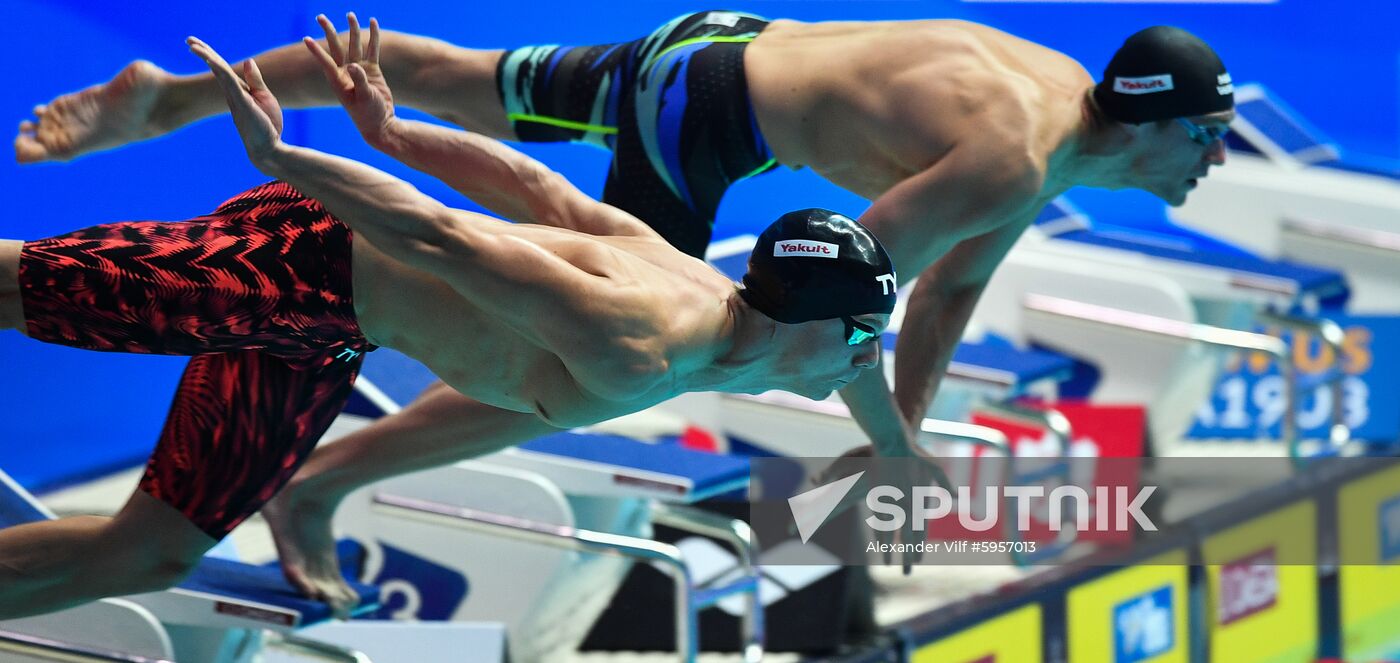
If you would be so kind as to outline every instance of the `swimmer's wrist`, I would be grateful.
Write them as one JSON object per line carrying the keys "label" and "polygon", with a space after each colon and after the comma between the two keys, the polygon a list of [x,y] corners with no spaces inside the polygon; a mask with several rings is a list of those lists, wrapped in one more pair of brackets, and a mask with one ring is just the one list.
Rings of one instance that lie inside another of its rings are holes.
{"label": "swimmer's wrist", "polygon": [[388,154],[394,154],[402,144],[402,124],[396,116],[391,116],[374,131],[362,132],[362,137],[371,147]]}
{"label": "swimmer's wrist", "polygon": [[281,180],[285,180],[290,170],[289,165],[295,155],[295,148],[279,139],[273,144],[259,152],[252,160],[256,168],[265,175]]}

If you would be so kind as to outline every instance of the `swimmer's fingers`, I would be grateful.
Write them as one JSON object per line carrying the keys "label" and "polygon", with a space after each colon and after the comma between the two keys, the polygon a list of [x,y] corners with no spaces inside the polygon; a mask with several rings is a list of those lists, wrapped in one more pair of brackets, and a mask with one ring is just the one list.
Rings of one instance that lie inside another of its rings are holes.
{"label": "swimmer's fingers", "polygon": [[322,45],[311,37],[303,37],[304,44],[320,65],[326,78],[341,96],[350,93],[349,82],[345,78],[333,55],[326,50]]}
{"label": "swimmer's fingers", "polygon": [[252,57],[244,61],[244,78],[249,87],[251,93],[255,95],[262,93],[271,94],[265,82],[258,66]]}
{"label": "swimmer's fingers", "polygon": [[205,61],[224,90],[231,98],[247,91],[246,83],[237,75],[226,61],[214,49],[198,38],[191,36],[186,40],[192,52]]}
{"label": "swimmer's fingers", "polygon": [[253,59],[249,58],[244,63],[244,78],[249,87],[250,94],[257,105],[272,123],[275,132],[279,137],[283,127],[283,120],[280,105],[265,83],[259,67]]}
{"label": "swimmer's fingers", "polygon": [[344,63],[349,63],[361,61],[362,50],[361,45],[361,31],[359,22],[354,12],[347,13],[348,31],[348,47]]}
{"label": "swimmer's fingers", "polygon": [[356,91],[361,91],[365,94],[377,97],[377,92],[368,79],[368,75],[365,69],[357,63],[349,65],[348,71],[356,87]]}
{"label": "swimmer's fingers", "polygon": [[195,37],[188,37],[187,43],[193,53],[205,60],[223,90],[232,115],[250,157],[255,160],[268,155],[278,142],[282,123],[280,106],[268,90],[255,64],[250,59],[244,68],[247,81],[236,74],[232,68],[214,49]]}
{"label": "swimmer's fingers", "polygon": [[380,31],[377,19],[372,17],[370,20],[370,37],[365,57],[371,64],[378,65],[380,60]]}
{"label": "swimmer's fingers", "polygon": [[333,24],[323,13],[315,18],[323,30],[326,42],[326,49],[332,58],[334,63],[338,65],[345,62],[344,52],[341,46],[338,34]]}

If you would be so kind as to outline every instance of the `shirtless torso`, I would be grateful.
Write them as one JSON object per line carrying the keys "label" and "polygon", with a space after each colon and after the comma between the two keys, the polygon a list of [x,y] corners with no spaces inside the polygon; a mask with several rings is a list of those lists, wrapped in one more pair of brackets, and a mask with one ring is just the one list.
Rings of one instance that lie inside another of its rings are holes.
{"label": "shirtless torso", "polygon": [[[993,218],[881,218],[885,224],[917,224],[920,234],[941,236],[940,241],[887,242],[903,274],[913,278],[940,253],[924,249],[984,232],[1036,211],[1066,187],[1047,175],[1053,155],[1080,123],[1078,100],[1094,80],[1077,62],[1058,52],[982,25],[957,21],[803,23],[779,19],[762,32],[746,51],[745,64],[755,111],[764,135],[780,162],[791,167],[809,167],[836,185],[874,201],[896,186],[934,168],[956,151],[981,151],[978,177],[963,180],[1000,188],[986,193],[1006,197]],[[1020,186],[1003,188],[1008,181]],[[875,228],[882,237],[887,228]]]}
{"label": "shirtless torso", "polygon": [[[496,229],[520,237],[564,259],[580,271],[607,280],[610,289],[635,299],[632,315],[619,310],[606,327],[578,328],[568,325],[569,316],[532,321],[530,333],[468,301],[443,279],[393,260],[364,240],[355,243],[354,270],[357,314],[368,338],[419,359],[456,390],[484,403],[518,412],[534,412],[560,428],[583,425],[637,410],[700,386],[714,378],[701,368],[729,348],[721,339],[733,331],[727,304],[735,285],[704,263],[678,253],[658,238],[584,236],[567,230],[494,223]],[[657,292],[665,292],[664,319],[654,315],[662,301]],[[463,223],[493,223],[477,216]],[[608,301],[613,307],[625,297]]]}

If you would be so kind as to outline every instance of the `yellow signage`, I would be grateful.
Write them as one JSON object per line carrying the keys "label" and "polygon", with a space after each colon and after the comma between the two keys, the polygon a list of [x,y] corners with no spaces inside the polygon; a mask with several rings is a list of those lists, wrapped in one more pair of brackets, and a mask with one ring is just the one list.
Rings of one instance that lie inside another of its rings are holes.
{"label": "yellow signage", "polygon": [[1205,541],[1202,552],[1207,565],[1208,584],[1207,609],[1212,660],[1245,663],[1311,663],[1316,660],[1318,641],[1318,578],[1315,565],[1317,544],[1316,504],[1308,499],[1269,513],[1213,535]]}
{"label": "yellow signage", "polygon": [[1176,551],[1160,556],[1141,565],[1121,570],[1071,589],[1068,595],[1068,657],[1070,661],[1092,663],[1185,663],[1189,660],[1188,611],[1188,575],[1186,551]]}
{"label": "yellow signage", "polygon": [[1342,565],[1339,570],[1341,625],[1344,658],[1349,661],[1379,660],[1400,648],[1400,505],[1400,467],[1395,467],[1347,484],[1340,489],[1338,498],[1339,554]]}
{"label": "yellow signage", "polygon": [[992,618],[951,635],[918,648],[912,656],[911,663],[1042,663],[1042,611],[1039,604],[1031,604],[1000,616]]}

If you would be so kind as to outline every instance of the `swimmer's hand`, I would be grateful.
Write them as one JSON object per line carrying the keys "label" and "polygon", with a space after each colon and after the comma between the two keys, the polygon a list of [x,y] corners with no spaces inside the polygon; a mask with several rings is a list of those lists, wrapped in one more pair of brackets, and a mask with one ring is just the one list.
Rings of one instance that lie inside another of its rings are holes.
{"label": "swimmer's hand", "polygon": [[223,90],[235,124],[241,136],[250,159],[256,166],[271,157],[281,145],[280,136],[283,126],[282,112],[279,103],[268,89],[256,64],[251,58],[244,62],[242,78],[238,76],[227,62],[208,45],[193,36],[186,38],[190,50],[205,61]]}
{"label": "swimmer's hand", "polygon": [[[914,442],[902,448],[890,446],[880,449],[873,445],[857,447],[845,453],[812,481],[814,485],[825,485],[840,478],[864,471],[863,484],[856,484],[861,489],[849,491],[841,503],[827,516],[828,520],[853,507],[858,507],[865,502],[867,492],[874,486],[886,486],[896,488],[903,497],[897,501],[905,514],[913,513],[914,490],[918,487],[940,486],[948,490],[953,490],[946,474],[935,457]],[[926,539],[927,535],[923,527],[916,529],[913,518],[906,518],[902,527],[894,531],[881,531],[876,535],[880,543],[914,545]],[[905,576],[911,574],[913,565],[921,561],[922,553],[911,547],[912,552],[901,553],[901,565]],[[882,548],[885,565],[892,564],[893,558],[890,548]]]}
{"label": "swimmer's hand", "polygon": [[360,25],[354,12],[348,14],[348,43],[343,49],[337,32],[331,21],[324,14],[316,17],[325,35],[326,48],[309,36],[303,38],[303,42],[321,66],[339,101],[349,114],[364,138],[370,145],[377,145],[395,119],[392,95],[380,67],[380,34],[377,20],[371,17],[368,43],[362,46]]}

